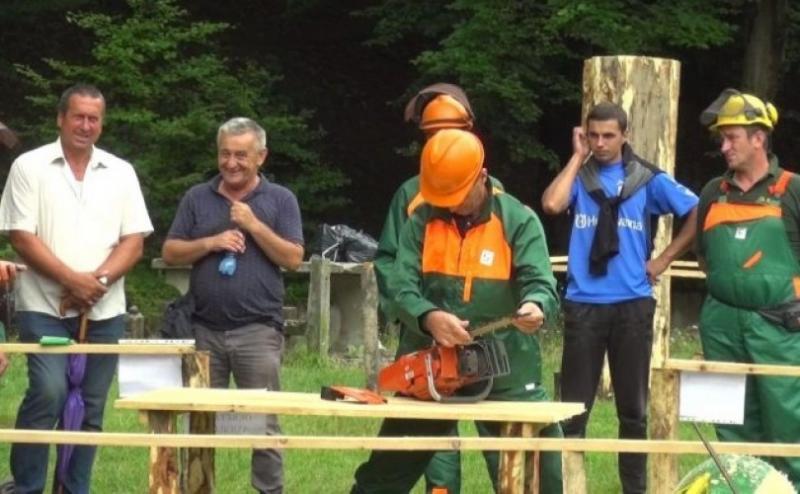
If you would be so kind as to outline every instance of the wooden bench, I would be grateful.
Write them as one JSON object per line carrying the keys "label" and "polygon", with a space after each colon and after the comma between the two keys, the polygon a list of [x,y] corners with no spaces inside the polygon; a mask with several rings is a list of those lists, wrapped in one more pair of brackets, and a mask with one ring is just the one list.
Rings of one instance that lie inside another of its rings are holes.
{"label": "wooden bench", "polygon": [[[215,416],[216,412],[226,412],[384,418],[389,417],[402,418],[504,421],[503,433],[507,436],[534,437],[543,427],[581,413],[584,409],[583,404],[551,402],[508,402],[490,401],[468,404],[446,404],[393,397],[385,405],[370,405],[322,400],[318,394],[231,389],[196,389],[180,388],[154,391],[115,401],[115,408],[138,410],[147,414],[149,427],[153,433],[175,433],[177,414],[189,412],[189,429],[194,434],[210,434],[214,432]],[[151,449],[151,492],[180,492],[180,476],[175,448],[156,447]],[[214,491],[214,450],[209,448],[195,448],[189,453],[188,472],[184,472],[184,478],[191,479],[185,490],[192,493],[206,493]],[[526,478],[525,455],[506,450],[501,453],[501,493],[523,493]],[[370,438],[337,438],[335,442],[343,445],[343,440],[355,441],[364,448],[370,448]],[[445,450],[461,442],[464,438],[445,438]],[[395,443],[398,438],[381,438]],[[530,476],[535,469],[528,467],[527,472]]]}

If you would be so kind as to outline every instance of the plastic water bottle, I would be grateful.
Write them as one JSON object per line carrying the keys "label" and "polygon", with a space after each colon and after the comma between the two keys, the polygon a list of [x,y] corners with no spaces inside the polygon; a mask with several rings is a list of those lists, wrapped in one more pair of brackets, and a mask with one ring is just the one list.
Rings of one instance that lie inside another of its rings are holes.
{"label": "plastic water bottle", "polygon": [[219,273],[224,276],[233,276],[235,272],[237,267],[237,263],[236,254],[233,252],[226,252],[226,253],[220,262],[218,269]]}

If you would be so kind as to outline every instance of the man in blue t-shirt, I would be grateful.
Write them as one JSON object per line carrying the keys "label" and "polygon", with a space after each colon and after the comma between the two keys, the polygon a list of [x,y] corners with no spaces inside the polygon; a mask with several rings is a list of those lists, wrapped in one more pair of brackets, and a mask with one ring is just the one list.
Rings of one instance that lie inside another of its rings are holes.
{"label": "man in blue t-shirt", "polygon": [[[561,396],[564,401],[584,402],[587,412],[564,423],[564,434],[568,437],[583,437],[596,392],[607,350],[619,422],[619,437],[624,438],[646,438],[648,386],[655,301],[652,295],[652,285],[674,260],[689,248],[695,234],[697,196],[653,165],[636,156],[626,141],[627,115],[620,106],[610,103],[601,103],[592,108],[587,117],[587,129],[573,128],[573,156],[545,191],[542,198],[544,212],[557,215],[570,208],[573,220],[569,247],[567,289],[564,304],[564,342],[561,372]],[[619,454],[619,473],[624,493],[644,493],[646,489],[646,454]],[[680,232],[662,253],[651,260],[651,219],[664,214],[687,217]]]}

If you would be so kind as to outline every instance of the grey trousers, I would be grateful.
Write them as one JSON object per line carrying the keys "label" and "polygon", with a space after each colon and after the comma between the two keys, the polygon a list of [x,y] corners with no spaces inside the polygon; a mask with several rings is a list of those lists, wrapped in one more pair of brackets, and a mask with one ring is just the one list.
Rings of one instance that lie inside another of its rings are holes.
{"label": "grey trousers", "polygon": [[[196,349],[210,352],[210,372],[211,386],[215,388],[229,388],[231,374],[238,389],[266,389],[273,391],[280,391],[280,368],[284,344],[284,335],[274,327],[262,324],[251,324],[227,331],[214,331],[194,323]],[[277,494],[283,492],[283,460],[281,451],[270,449],[253,449],[251,463],[251,482],[253,487],[261,493]],[[267,435],[280,435],[281,431],[275,415],[267,415]]]}

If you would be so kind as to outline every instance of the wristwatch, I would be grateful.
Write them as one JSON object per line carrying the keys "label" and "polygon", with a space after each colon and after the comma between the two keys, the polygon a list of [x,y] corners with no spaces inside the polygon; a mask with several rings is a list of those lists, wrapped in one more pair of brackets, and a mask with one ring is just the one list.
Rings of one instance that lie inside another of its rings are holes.
{"label": "wristwatch", "polygon": [[106,287],[108,287],[109,283],[108,276],[104,275],[99,277],[98,276],[97,280],[99,283]]}

